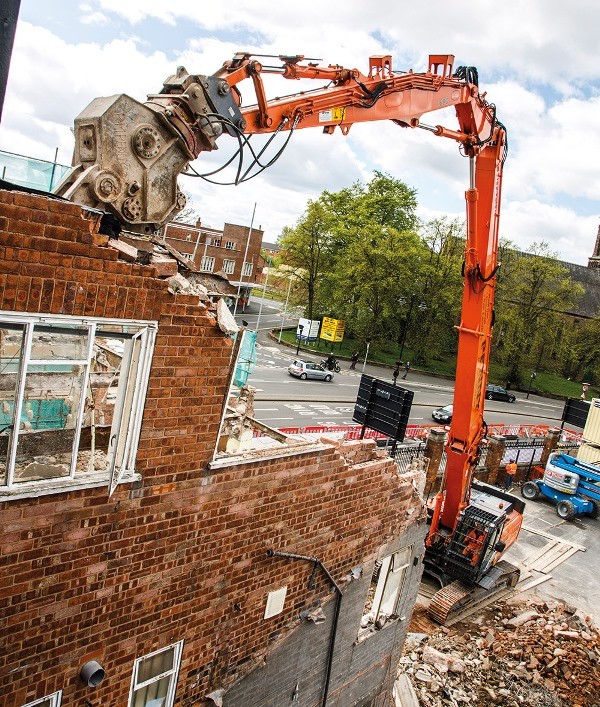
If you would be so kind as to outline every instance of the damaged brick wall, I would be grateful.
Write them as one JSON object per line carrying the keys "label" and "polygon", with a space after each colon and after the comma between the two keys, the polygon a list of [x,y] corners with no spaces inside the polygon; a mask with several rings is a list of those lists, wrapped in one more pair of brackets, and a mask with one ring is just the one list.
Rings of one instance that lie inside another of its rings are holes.
{"label": "damaged brick wall", "polygon": [[[63,705],[82,704],[86,698],[99,705],[126,705],[135,659],[184,639],[175,705],[198,705],[210,691],[241,685],[273,651],[287,664],[298,659],[299,613],[330,598],[329,582],[321,575],[314,590],[307,589],[308,567],[266,557],[266,549],[273,548],[318,557],[347,591],[331,686],[339,695],[353,683],[356,694],[381,694],[387,667],[363,684],[352,680],[378,666],[387,666],[402,641],[403,621],[397,621],[354,649],[358,616],[374,561],[412,530],[422,539],[423,508],[409,479],[398,479],[394,463],[378,457],[371,442],[338,447],[323,444],[305,452],[255,459],[227,460],[209,468],[217,436],[232,343],[217,328],[212,312],[190,295],[173,295],[152,267],[122,262],[97,229],[99,216],[70,203],[14,192],[0,192],[0,308],[4,310],[157,320],[158,326],[136,467],[143,481],[119,486],[109,500],[105,486],[0,503],[2,579],[0,583],[0,692],[7,707],[21,705],[63,689]],[[107,678],[91,692],[77,677],[82,665],[93,658],[105,668]],[[267,593],[286,584],[288,591],[283,614],[263,620]],[[320,691],[322,674],[319,666],[302,678],[314,683],[313,695]],[[363,566],[363,579],[349,582],[350,569]],[[369,653],[381,636],[388,647]]]}

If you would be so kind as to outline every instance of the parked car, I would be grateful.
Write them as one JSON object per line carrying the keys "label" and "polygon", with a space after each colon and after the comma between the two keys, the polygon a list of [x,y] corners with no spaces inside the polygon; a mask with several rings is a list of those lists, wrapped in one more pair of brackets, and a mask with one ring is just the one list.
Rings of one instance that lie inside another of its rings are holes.
{"label": "parked car", "polygon": [[450,423],[452,420],[453,409],[453,405],[450,404],[432,411],[432,418],[438,422],[445,423]]}
{"label": "parked car", "polygon": [[334,376],[333,372],[325,369],[324,367],[318,364],[297,359],[288,368],[288,373],[303,380],[308,379],[323,380],[328,382],[332,380]]}
{"label": "parked car", "polygon": [[489,400],[499,400],[511,402],[515,402],[516,396],[510,393],[504,388],[498,385],[488,384],[486,387],[486,393],[485,397]]}

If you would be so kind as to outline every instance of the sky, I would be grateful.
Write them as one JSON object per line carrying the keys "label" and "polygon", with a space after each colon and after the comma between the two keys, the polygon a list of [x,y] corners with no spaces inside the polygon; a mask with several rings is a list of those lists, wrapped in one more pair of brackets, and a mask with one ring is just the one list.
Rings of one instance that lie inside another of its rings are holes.
{"label": "sky", "polygon": [[[600,3],[578,0],[566,3],[555,0],[477,0],[467,6],[440,0],[417,3],[400,0],[348,0],[336,3],[305,3],[229,0],[224,4],[203,0],[22,0],[0,131],[0,149],[42,159],[71,163],[74,119],[94,97],[125,93],[142,102],[182,65],[191,73],[212,74],[238,51],[275,55],[304,55],[324,65],[338,64],[367,73],[371,55],[391,54],[394,70],[425,72],[429,54],[454,54],[456,66],[476,66],[482,89],[508,131],[509,153],[504,172],[500,235],[523,250],[544,240],[562,260],[585,265],[593,251],[600,221],[600,51],[597,30],[600,25]],[[293,226],[313,199],[324,190],[337,191],[358,181],[367,182],[378,169],[417,189],[420,216],[424,221],[441,216],[464,218],[464,192],[468,187],[468,160],[460,155],[456,143],[420,130],[405,130],[389,122],[355,124],[348,135],[324,135],[317,129],[297,130],[277,163],[257,177],[237,186],[219,186],[185,176],[179,179],[204,225],[220,229],[225,222],[250,225],[264,229],[264,240],[274,242],[285,226]],[[236,141],[223,136],[216,151],[201,155],[193,166],[206,173],[225,163]],[[272,75],[267,82],[271,97],[294,93],[305,85]],[[454,115],[440,112],[422,116],[425,123],[458,127]],[[247,103],[253,103],[251,91],[241,86]],[[230,182],[232,171],[220,173],[218,178]]]}

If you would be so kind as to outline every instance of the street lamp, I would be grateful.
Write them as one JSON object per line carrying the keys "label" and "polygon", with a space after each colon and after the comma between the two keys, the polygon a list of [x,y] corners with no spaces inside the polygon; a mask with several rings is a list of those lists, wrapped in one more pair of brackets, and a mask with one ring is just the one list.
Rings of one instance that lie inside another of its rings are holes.
{"label": "street lamp", "polygon": [[[407,333],[410,323],[410,321],[414,304],[419,295],[413,293],[410,296],[408,313],[407,314],[404,325],[401,339],[399,341],[400,348],[399,353],[399,358],[401,362]],[[426,302],[421,301],[418,307],[421,311],[425,311],[427,308]],[[406,304],[406,298],[401,296],[398,300],[398,304]]]}
{"label": "street lamp", "polygon": [[300,344],[304,326],[301,324],[298,325],[299,332],[297,340],[297,344],[296,355],[297,357],[299,353]]}

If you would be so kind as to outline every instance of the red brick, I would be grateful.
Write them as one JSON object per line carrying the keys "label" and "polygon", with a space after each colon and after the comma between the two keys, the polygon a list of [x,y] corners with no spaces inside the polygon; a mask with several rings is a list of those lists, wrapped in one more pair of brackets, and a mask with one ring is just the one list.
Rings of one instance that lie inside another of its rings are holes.
{"label": "red brick", "polygon": [[[213,314],[195,304],[195,297],[173,297],[151,268],[117,262],[113,249],[85,242],[92,219],[86,222],[79,207],[51,199],[42,211],[38,204],[33,222],[46,224],[44,241],[55,243],[58,250],[41,249],[34,237],[5,244],[2,266],[21,268],[20,276],[7,271],[1,278],[3,307],[34,310],[35,305],[56,315],[76,311],[92,316],[138,317],[151,311],[159,323],[136,465],[144,480],[118,486],[109,500],[106,486],[0,503],[0,525],[13,539],[2,558],[5,581],[0,584],[4,615],[10,622],[9,640],[0,652],[0,692],[8,704],[21,705],[63,688],[63,704],[81,704],[90,693],[74,678],[90,655],[104,666],[110,678],[94,689],[93,704],[126,704],[135,658],[185,638],[185,652],[178,685],[178,698],[194,703],[217,686],[227,686],[269,651],[275,635],[296,625],[299,611],[331,593],[327,581],[319,576],[316,591],[307,590],[307,568],[302,564],[275,562],[264,555],[267,547],[279,547],[310,556],[319,556],[340,583],[351,569],[378,555],[383,528],[390,538],[404,527],[412,490],[401,487],[392,461],[377,459],[371,464],[372,443],[359,443],[344,450],[363,463],[346,460],[341,450],[332,449],[277,459],[261,458],[211,471],[207,469],[216,440],[232,342],[215,329]],[[267,622],[261,618],[267,591],[287,583],[288,598],[283,615]],[[235,602],[243,603],[242,612],[231,612]],[[0,203],[12,204],[0,190]]]}

